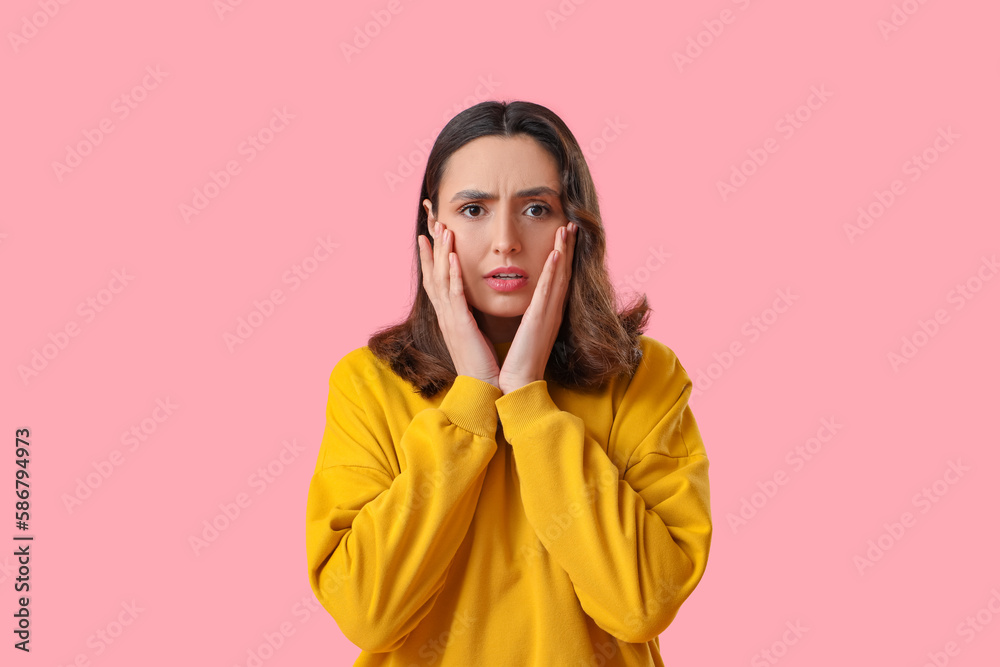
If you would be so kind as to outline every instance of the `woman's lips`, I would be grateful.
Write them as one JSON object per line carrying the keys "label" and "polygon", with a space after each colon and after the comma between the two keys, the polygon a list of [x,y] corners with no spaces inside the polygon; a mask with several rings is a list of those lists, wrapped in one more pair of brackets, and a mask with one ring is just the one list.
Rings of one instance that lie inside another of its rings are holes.
{"label": "woman's lips", "polygon": [[528,280],[526,277],[512,278],[497,278],[489,276],[484,279],[490,287],[497,291],[504,292],[509,292],[514,291],[523,287],[527,284]]}

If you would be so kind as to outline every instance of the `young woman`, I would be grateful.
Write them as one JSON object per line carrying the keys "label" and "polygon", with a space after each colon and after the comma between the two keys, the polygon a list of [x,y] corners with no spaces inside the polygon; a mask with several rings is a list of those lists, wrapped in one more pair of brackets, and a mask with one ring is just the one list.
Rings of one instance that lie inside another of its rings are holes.
{"label": "young woman", "polygon": [[373,334],[367,345],[347,353],[332,370],[326,426],[307,500],[307,551],[310,586],[347,638],[363,650],[354,665],[381,666],[542,667],[588,665],[662,665],[658,640],[705,572],[712,532],[706,450],[688,402],[693,384],[671,348],[643,334],[650,310],[644,295],[620,313],[605,265],[605,237],[595,187],[577,141],[560,118],[537,103],[488,101],[460,113],[443,128],[429,155],[416,219],[417,271],[422,280],[407,320]]}

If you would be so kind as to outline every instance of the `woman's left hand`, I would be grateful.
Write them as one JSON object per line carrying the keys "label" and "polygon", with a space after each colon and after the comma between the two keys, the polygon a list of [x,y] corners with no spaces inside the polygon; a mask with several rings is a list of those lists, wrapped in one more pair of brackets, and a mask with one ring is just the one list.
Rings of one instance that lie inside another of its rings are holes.
{"label": "woman's left hand", "polygon": [[544,372],[560,328],[572,269],[572,263],[578,226],[571,222],[556,231],[554,248],[548,257],[527,309],[523,316],[505,359],[498,378],[499,388],[506,394],[532,382],[544,379]]}

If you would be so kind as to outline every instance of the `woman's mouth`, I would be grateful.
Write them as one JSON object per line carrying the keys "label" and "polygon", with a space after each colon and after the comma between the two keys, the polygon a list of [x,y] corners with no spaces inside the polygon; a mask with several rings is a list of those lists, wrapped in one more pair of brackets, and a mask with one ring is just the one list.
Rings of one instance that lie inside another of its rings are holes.
{"label": "woman's mouth", "polygon": [[485,279],[488,285],[495,290],[502,292],[508,292],[513,291],[525,286],[528,282],[527,278],[518,274],[494,274],[496,275],[486,277]]}

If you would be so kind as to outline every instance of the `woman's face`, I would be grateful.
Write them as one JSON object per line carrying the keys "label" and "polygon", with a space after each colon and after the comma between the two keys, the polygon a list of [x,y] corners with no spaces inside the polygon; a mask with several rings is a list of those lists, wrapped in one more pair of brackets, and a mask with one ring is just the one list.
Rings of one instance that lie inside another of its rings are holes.
{"label": "woman's face", "polygon": [[[568,223],[560,203],[561,185],[556,160],[533,138],[524,134],[512,137],[486,136],[470,141],[450,156],[446,163],[439,189],[439,211],[435,218],[429,198],[423,202],[431,228],[437,220],[454,233],[454,247],[460,266],[466,300],[483,333],[493,342],[510,342],[530,302],[548,256],[555,246],[556,229]],[[487,280],[499,267],[515,267],[528,279],[523,286],[508,290],[495,289]]]}

